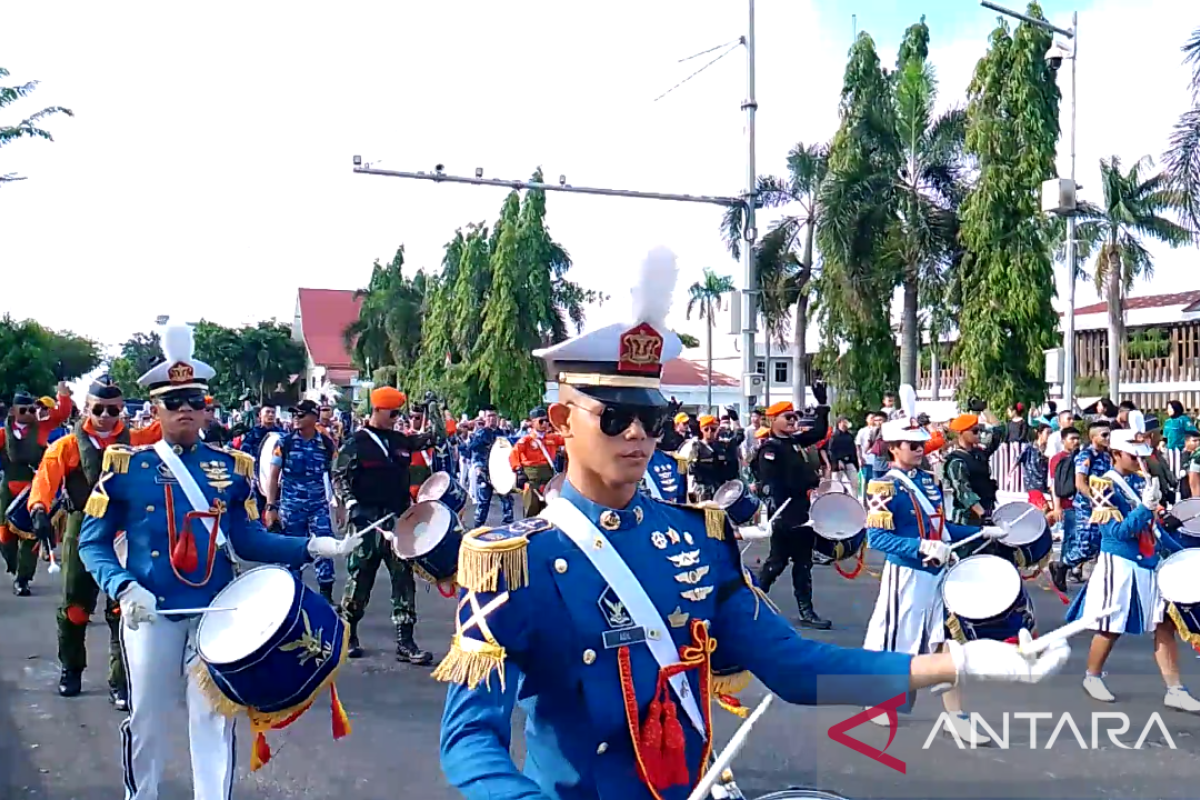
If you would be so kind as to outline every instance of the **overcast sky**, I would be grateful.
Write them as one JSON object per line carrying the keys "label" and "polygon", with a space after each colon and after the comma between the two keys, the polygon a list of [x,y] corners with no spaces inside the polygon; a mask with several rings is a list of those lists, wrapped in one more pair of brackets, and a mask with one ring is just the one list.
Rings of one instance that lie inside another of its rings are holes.
{"label": "overcast sky", "polygon": [[[0,150],[0,172],[20,172],[30,179],[0,189],[1,310],[114,343],[151,326],[157,314],[235,324],[273,316],[290,321],[298,286],[354,289],[366,284],[373,259],[387,259],[402,242],[411,267],[438,268],[443,245],[460,225],[497,218],[504,191],[351,174],[355,153],[385,169],[426,170],[441,162],[453,173],[524,179],[537,165],[576,184],[680,193],[737,194],[745,182],[744,115],[745,55],[736,51],[660,101],[657,97],[710,59],[677,60],[736,39],[747,27],[742,0],[619,0],[602,4],[565,0],[297,3],[215,1],[204,4],[45,2],[7,4],[0,33],[0,61],[18,81],[40,79],[38,92],[5,112],[5,123],[50,103],[71,107],[76,117],[49,119],[56,143],[25,141]],[[889,64],[904,28],[926,13],[944,106],[960,103],[996,16],[970,0],[932,0],[924,4],[860,0],[758,0],[758,170],[779,173],[791,144],[828,139],[836,127],[836,100],[854,22],[872,34]],[[1159,157],[1173,122],[1189,101],[1179,47],[1200,21],[1200,4],[1187,0],[1103,1],[1080,4],[1078,175],[1086,198],[1097,199],[1099,157]],[[681,255],[680,297],[705,266],[742,278],[722,247],[718,207],[556,194],[549,199],[550,231],[574,256],[574,280],[615,294],[613,303],[592,313],[590,324],[610,323],[629,302],[620,276],[633,272],[648,248],[663,243]],[[1197,251],[1157,252],[1157,277],[1137,293],[1200,288]],[[1067,175],[1068,72],[1065,68],[1060,172]],[[1069,28],[1071,3],[1047,0],[1045,12],[1056,23]],[[681,301],[672,321],[701,334],[700,325],[684,323]],[[1090,286],[1082,286],[1080,303],[1095,298]]]}

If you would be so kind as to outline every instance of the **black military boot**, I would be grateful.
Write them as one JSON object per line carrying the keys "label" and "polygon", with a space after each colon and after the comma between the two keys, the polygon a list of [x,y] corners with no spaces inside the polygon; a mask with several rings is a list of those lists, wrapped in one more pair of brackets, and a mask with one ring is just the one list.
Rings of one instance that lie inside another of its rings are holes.
{"label": "black military boot", "polygon": [[15,596],[22,597],[29,597],[31,593],[28,580],[18,578],[13,581],[13,592]]}
{"label": "black military boot", "polygon": [[82,690],[82,670],[77,670],[62,668],[58,688],[59,696],[66,697],[74,697],[80,695]]}
{"label": "black military boot", "polygon": [[793,563],[793,576],[795,583],[794,587],[799,613],[799,622],[801,627],[818,630],[830,630],[833,623],[818,616],[815,612],[812,601],[812,585],[811,568],[799,563]]}
{"label": "black military boot", "polygon": [[1051,579],[1054,586],[1059,592],[1066,593],[1067,589],[1067,577],[1069,569],[1067,565],[1057,560],[1051,561],[1048,567]]}
{"label": "black military boot", "polygon": [[121,712],[129,712],[128,692],[124,685],[118,686],[110,686],[109,693],[109,700],[114,709]]}
{"label": "black military boot", "polygon": [[396,655],[397,661],[410,663],[416,665],[427,665],[431,663],[433,657],[431,652],[421,650],[415,642],[413,636],[414,625],[397,625],[397,640]]}
{"label": "black military boot", "polygon": [[350,623],[349,645],[347,654],[349,658],[354,659],[363,658],[364,652],[359,641],[357,627],[358,623]]}
{"label": "black military boot", "polygon": [[331,605],[336,605],[333,598],[333,584],[319,584],[319,594]]}

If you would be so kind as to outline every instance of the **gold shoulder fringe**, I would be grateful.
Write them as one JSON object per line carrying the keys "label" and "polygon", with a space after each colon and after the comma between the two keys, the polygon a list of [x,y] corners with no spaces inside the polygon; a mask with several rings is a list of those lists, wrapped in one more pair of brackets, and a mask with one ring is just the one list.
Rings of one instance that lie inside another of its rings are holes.
{"label": "gold shoulder fringe", "polygon": [[947,612],[946,617],[946,626],[947,630],[954,639],[956,641],[962,644],[966,644],[967,640],[958,617],[953,612]]}
{"label": "gold shoulder fringe", "polygon": [[477,593],[498,591],[502,574],[506,590],[514,590],[526,587],[529,581],[528,552],[528,536],[521,535],[495,542],[481,542],[477,536],[493,529],[481,526],[463,536],[460,548],[457,572],[457,581],[460,586]]}
{"label": "gold shoulder fringe", "polygon": [[255,470],[255,460],[253,456],[243,452],[229,447],[224,450],[233,457],[235,462],[235,474],[244,477],[248,479],[253,478]]}
{"label": "gold shoulder fringe", "polygon": [[724,540],[727,516],[724,509],[712,507],[705,507],[705,522],[707,537],[718,540]]}
{"label": "gold shoulder fringe", "polygon": [[257,500],[254,494],[250,493],[244,502],[244,508],[248,518],[251,520],[260,520],[260,512],[257,504]]}
{"label": "gold shoulder fringe", "polygon": [[752,675],[747,669],[735,673],[724,675],[712,674],[711,679],[711,694],[716,695],[735,695],[746,689],[751,683]]}
{"label": "gold shoulder fringe", "polygon": [[894,521],[892,512],[884,508],[885,509],[873,510],[867,514],[866,527],[887,530],[894,530]]}
{"label": "gold shoulder fringe", "polygon": [[675,459],[678,471],[682,474],[687,474],[690,461],[689,458],[673,453],[672,455]]}
{"label": "gold shoulder fringe", "polygon": [[1118,522],[1123,522],[1123,516],[1120,510],[1111,506],[1101,506],[1094,509],[1089,518],[1089,523],[1100,525],[1113,521]]}
{"label": "gold shoulder fringe", "polygon": [[433,679],[443,682],[458,684],[475,691],[481,684],[490,691],[490,681],[493,674],[498,673],[501,692],[506,689],[504,668],[506,657],[506,650],[497,643],[486,642],[464,636],[460,633],[455,633],[448,653],[432,674]]}
{"label": "gold shoulder fringe", "polygon": [[108,476],[103,476],[93,489],[83,509],[85,515],[97,518],[103,518],[106,513],[109,503],[109,498],[104,483]]}
{"label": "gold shoulder fringe", "polygon": [[129,464],[134,451],[133,449],[122,445],[114,444],[105,448],[102,461],[102,471],[120,474],[128,473]]}
{"label": "gold shoulder fringe", "polygon": [[892,497],[894,494],[894,485],[892,481],[886,480],[872,480],[868,483],[867,494],[882,497]]}
{"label": "gold shoulder fringe", "polygon": [[[1174,624],[1177,631],[1181,638],[1195,649],[1200,650],[1200,633],[1193,633],[1186,623],[1180,610],[1174,602],[1167,602],[1166,607],[1167,613]],[[1192,614],[1194,620],[1194,612],[1188,612]]]}

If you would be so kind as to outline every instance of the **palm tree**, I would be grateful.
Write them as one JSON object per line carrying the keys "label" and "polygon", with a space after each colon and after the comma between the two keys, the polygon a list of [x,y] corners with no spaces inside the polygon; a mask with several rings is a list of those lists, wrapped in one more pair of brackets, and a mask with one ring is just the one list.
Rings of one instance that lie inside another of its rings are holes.
{"label": "palm tree", "polygon": [[1186,218],[1195,231],[1200,231],[1200,28],[1197,28],[1183,47],[1185,65],[1189,63],[1193,70],[1190,85],[1193,96],[1192,107],[1181,115],[1171,136],[1170,145],[1165,157],[1167,170],[1175,186],[1182,194],[1181,200]]}
{"label": "palm tree", "polygon": [[707,332],[707,407],[712,410],[712,365],[713,323],[714,315],[724,307],[723,296],[735,290],[732,276],[718,276],[709,268],[704,268],[703,280],[693,283],[689,288],[689,299],[686,311],[687,318],[691,319],[693,311],[698,311],[700,318],[706,320]]}
{"label": "palm tree", "polygon": [[[0,125],[0,148],[22,138],[39,138],[53,142],[52,134],[38,126],[44,118],[58,114],[73,116],[73,111],[62,107],[52,106],[41,110],[12,126]],[[36,80],[17,86],[0,86],[0,109],[7,107],[16,101],[29,95],[39,85]],[[0,184],[25,179],[13,173],[0,174]],[[0,67],[0,78],[7,78],[10,74],[7,69]]]}
{"label": "palm tree", "polygon": [[357,364],[369,372],[389,365],[397,368],[397,384],[409,377],[408,371],[417,363],[420,351],[423,318],[426,310],[427,278],[420,269],[411,280],[403,275],[404,254],[402,245],[388,265],[375,263],[368,287],[354,293],[363,300],[358,319],[346,327],[343,336]]}
{"label": "palm tree", "polygon": [[[827,171],[828,144],[806,145],[802,142],[794,146],[788,156],[788,177],[759,176],[756,189],[758,207],[767,208],[794,207],[795,213],[786,215],[773,225],[756,248],[755,257],[762,295],[761,308],[769,339],[782,343],[786,337],[790,307],[795,306],[793,384],[793,403],[799,408],[804,407],[807,383],[807,333],[809,313],[816,298],[812,290],[815,270],[814,234],[821,209],[818,202],[821,186]],[[734,258],[740,258],[744,212],[743,206],[734,206],[726,212],[722,225],[725,242]],[[796,247],[803,235],[803,251],[797,256]]]}
{"label": "palm tree", "polygon": [[1097,291],[1105,296],[1109,318],[1108,339],[1108,374],[1109,396],[1118,401],[1122,346],[1125,339],[1123,300],[1137,279],[1152,276],[1153,263],[1141,240],[1147,238],[1176,247],[1191,241],[1191,231],[1163,215],[1181,210],[1185,203],[1181,192],[1172,187],[1170,179],[1166,174],[1145,175],[1154,165],[1149,157],[1144,157],[1124,172],[1119,157],[1113,156],[1110,160],[1100,159],[1103,206],[1081,203],[1078,211],[1077,235],[1088,250],[1095,249],[1094,279]]}

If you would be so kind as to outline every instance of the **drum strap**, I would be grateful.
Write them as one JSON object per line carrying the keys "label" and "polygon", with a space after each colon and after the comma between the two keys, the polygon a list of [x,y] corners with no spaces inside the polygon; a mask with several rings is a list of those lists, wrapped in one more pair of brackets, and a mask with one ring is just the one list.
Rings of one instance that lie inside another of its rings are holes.
{"label": "drum strap", "polygon": [[[175,477],[194,511],[201,514],[209,513],[211,505],[189,471],[165,440],[159,440],[152,448]],[[202,521],[217,547],[226,547],[237,564],[237,559],[232,547],[219,526],[214,526],[214,520],[207,516],[202,517]]]}
{"label": "drum strap", "polygon": [[[679,663],[679,655],[663,619],[639,581],[599,528],[566,498],[559,497],[552,500],[540,515],[561,529],[587,558],[612,589],[636,625],[648,632],[659,631],[658,637],[647,636],[646,643],[661,669],[666,670]],[[674,674],[669,681],[685,712],[703,739],[707,739],[706,726],[696,699],[684,674]]]}
{"label": "drum strap", "polygon": [[533,439],[534,443],[546,459],[547,465],[554,469],[554,460],[550,458],[548,452],[541,439],[534,435]]}
{"label": "drum strap", "polygon": [[389,462],[391,461],[391,454],[389,450],[382,442],[376,434],[368,428],[364,427],[363,429],[367,434],[380,448]]}
{"label": "drum strap", "polygon": [[1141,498],[1132,488],[1120,473],[1115,470],[1109,470],[1104,476],[1120,488],[1129,500],[1135,507],[1141,503]]}

